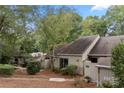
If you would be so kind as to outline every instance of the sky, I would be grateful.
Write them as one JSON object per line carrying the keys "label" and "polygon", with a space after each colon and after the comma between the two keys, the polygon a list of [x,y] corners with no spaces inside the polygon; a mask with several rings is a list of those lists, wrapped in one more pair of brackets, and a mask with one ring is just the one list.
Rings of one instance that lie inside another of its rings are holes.
{"label": "sky", "polygon": [[75,5],[77,6],[73,5],[75,6],[70,6],[72,7],[84,18],[86,18],[88,16],[101,16],[106,14],[106,12],[110,6],[111,5]]}

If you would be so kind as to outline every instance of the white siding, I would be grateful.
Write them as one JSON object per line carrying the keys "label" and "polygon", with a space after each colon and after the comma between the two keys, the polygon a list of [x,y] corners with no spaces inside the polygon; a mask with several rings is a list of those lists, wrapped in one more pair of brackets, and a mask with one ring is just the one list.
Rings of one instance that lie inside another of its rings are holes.
{"label": "white siding", "polygon": [[[111,69],[100,67],[99,68],[99,72],[98,76],[99,74],[98,78],[99,76],[98,83],[99,84],[100,84],[104,81],[106,80],[111,82],[113,80],[112,73]],[[98,60],[98,65],[105,66],[111,66],[111,57],[100,57]]]}
{"label": "white siding", "polygon": [[96,66],[98,64],[96,63],[91,63],[91,61],[86,61],[84,66],[85,70],[84,69],[85,76],[89,76],[92,80],[92,82],[97,82],[97,76],[98,72],[97,74],[98,70]]}
{"label": "white siding", "polygon": [[[85,75],[86,76],[92,77],[91,78],[93,82],[97,82],[98,80],[98,67],[97,69],[96,65],[103,65],[110,66],[111,60],[111,58],[109,57],[100,57],[99,56],[98,61],[97,63],[91,63],[90,61],[86,61],[84,64],[84,67],[85,71],[84,69]],[[100,82],[104,80],[108,80],[106,79],[110,80],[109,79],[111,80],[112,79],[111,70],[110,69],[100,68],[100,70],[99,74],[100,72],[99,81]]]}
{"label": "white siding", "polygon": [[99,57],[98,60],[98,65],[112,66],[111,65],[111,57]]}
{"label": "white siding", "polygon": [[100,84],[104,81],[106,80],[111,82],[113,78],[112,77],[112,71],[110,69],[100,68],[98,69],[100,69],[99,74],[99,79],[100,77],[99,81],[100,79],[99,84]]}
{"label": "white siding", "polygon": [[76,65],[78,68],[77,73],[82,75],[83,73],[83,65],[81,61],[81,58],[83,57],[73,56],[59,56],[59,57],[55,59],[54,63],[54,67],[58,67],[59,69],[60,65],[59,66],[60,62],[59,59],[62,58],[67,58],[68,60],[68,65]]}
{"label": "white siding", "polygon": [[59,58],[54,58],[54,67],[59,68]]}

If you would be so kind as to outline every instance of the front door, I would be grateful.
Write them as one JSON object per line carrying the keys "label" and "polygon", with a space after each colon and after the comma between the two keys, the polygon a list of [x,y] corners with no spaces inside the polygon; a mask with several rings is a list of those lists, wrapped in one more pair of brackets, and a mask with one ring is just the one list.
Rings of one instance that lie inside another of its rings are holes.
{"label": "front door", "polygon": [[68,59],[66,58],[60,58],[60,68],[65,68],[68,64]]}

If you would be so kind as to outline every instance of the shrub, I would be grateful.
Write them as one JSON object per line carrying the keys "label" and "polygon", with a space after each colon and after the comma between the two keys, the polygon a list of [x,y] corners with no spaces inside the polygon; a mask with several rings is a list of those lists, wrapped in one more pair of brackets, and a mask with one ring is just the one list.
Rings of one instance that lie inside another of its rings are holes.
{"label": "shrub", "polygon": [[62,69],[61,68],[61,72],[64,76],[65,75],[75,76],[76,74],[77,66],[73,65],[70,65],[66,67]]}
{"label": "shrub", "polygon": [[0,62],[0,64],[8,64],[10,60],[10,57],[8,56],[1,55]]}
{"label": "shrub", "polygon": [[66,69],[68,74],[68,75],[75,76],[76,74],[77,66],[73,65],[69,65],[69,67],[68,65]]}
{"label": "shrub", "polygon": [[29,62],[27,65],[27,70],[28,74],[33,75],[40,71],[41,67],[40,62]]}
{"label": "shrub", "polygon": [[41,62],[36,62],[38,70],[38,73],[41,69]]}
{"label": "shrub", "polygon": [[53,68],[53,72],[58,73],[60,72],[60,69],[58,68]]}
{"label": "shrub", "polygon": [[101,86],[104,88],[112,88],[112,84],[108,81],[103,81]]}
{"label": "shrub", "polygon": [[68,73],[67,68],[63,68],[59,71],[64,75],[68,75]]}
{"label": "shrub", "polygon": [[13,74],[15,70],[15,66],[7,64],[0,64],[0,74],[3,75],[12,75]]}

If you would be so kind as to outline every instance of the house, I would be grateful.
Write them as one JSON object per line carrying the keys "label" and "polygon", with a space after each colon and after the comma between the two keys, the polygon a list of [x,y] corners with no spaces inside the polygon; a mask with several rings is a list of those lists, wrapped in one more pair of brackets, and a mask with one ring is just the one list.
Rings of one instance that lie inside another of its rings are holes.
{"label": "house", "polygon": [[68,44],[63,45],[59,46],[58,47],[54,49],[53,58],[54,56],[54,67],[61,68],[63,68],[67,66],[72,64],[78,66],[77,73],[84,76],[88,76],[91,77],[92,81],[93,82],[97,82],[97,84],[100,84],[102,81],[107,80],[112,81],[113,77],[112,78],[111,63],[111,55],[112,47],[113,49],[116,45],[124,40],[124,36],[112,36],[108,37],[90,36],[84,36]]}
{"label": "house", "polygon": [[[113,48],[121,42],[123,42],[124,40],[124,36],[111,36],[109,37],[101,37],[99,40],[88,55],[90,62],[92,62],[92,64],[95,63],[96,67],[94,67],[95,69],[93,70],[95,73],[89,71],[88,74],[89,72],[89,76],[92,77],[93,80],[97,82],[97,84],[99,84],[103,81],[105,80],[112,81],[113,79],[111,68],[111,58],[112,54],[111,53]],[[96,68],[97,66],[97,70]],[[86,70],[88,71],[88,69]]]}
{"label": "house", "polygon": [[82,37],[68,44],[66,44],[62,46],[57,47],[54,52],[54,67],[61,68],[63,68],[67,66],[68,65],[76,65],[78,67],[77,72],[78,74],[83,75],[84,73],[84,64],[83,64],[87,58],[87,56],[91,50],[97,42],[99,40],[99,36],[84,36],[86,37]]}

